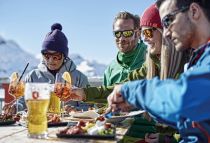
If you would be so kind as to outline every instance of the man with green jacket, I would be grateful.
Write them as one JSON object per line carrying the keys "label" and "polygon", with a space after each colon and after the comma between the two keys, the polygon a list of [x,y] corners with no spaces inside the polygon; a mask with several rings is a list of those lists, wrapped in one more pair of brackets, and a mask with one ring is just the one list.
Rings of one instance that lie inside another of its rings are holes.
{"label": "man with green jacket", "polygon": [[104,76],[104,83],[103,81],[104,86],[110,86],[121,82],[126,79],[129,73],[135,69],[140,68],[144,62],[145,60],[146,49],[146,45],[140,40],[141,33],[140,30],[140,26],[139,21],[140,23],[139,17],[132,14],[128,12],[119,12],[115,18],[113,24],[113,32],[115,39],[116,45],[119,51],[118,52],[116,57],[107,68],[105,71]]}

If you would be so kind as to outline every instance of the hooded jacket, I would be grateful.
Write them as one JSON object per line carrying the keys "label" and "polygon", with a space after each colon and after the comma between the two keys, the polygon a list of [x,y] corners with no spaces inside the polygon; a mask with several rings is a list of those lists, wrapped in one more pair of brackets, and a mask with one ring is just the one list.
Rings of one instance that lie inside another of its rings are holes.
{"label": "hooded jacket", "polygon": [[[87,77],[82,73],[76,69],[76,65],[74,63],[71,59],[66,59],[64,62],[64,63],[58,72],[62,74],[67,71],[70,73],[72,80],[72,85],[76,86],[77,87],[85,87],[89,84],[88,81]],[[53,84],[55,83],[55,76],[51,73],[48,70],[46,65],[42,62],[38,65],[38,68],[33,70],[26,75],[25,81],[28,82],[43,82]]]}
{"label": "hooded jacket", "polygon": [[145,60],[146,49],[146,45],[145,45],[142,40],[141,42],[137,44],[136,48],[130,53],[126,53],[126,54],[119,52],[118,53],[116,59],[112,61],[105,71],[104,76],[104,86],[111,86],[114,84],[119,83],[126,79],[129,73],[136,69],[141,67]]}
{"label": "hooded jacket", "polygon": [[[41,83],[45,83],[54,84],[55,82],[55,76],[51,73],[48,71],[47,67],[44,62],[41,62],[38,66],[38,68],[33,70],[27,74],[25,78],[25,82]],[[76,69],[76,65],[74,63],[71,59],[66,59],[64,62],[64,63],[58,72],[59,73],[63,74],[66,70],[67,71],[70,73],[72,80],[72,85],[83,88],[90,84],[89,83],[87,77],[82,73]],[[18,103],[19,109],[17,110],[23,110],[26,108],[25,104],[24,97],[19,100],[19,105]],[[75,104],[74,101],[71,101],[70,104]]]}

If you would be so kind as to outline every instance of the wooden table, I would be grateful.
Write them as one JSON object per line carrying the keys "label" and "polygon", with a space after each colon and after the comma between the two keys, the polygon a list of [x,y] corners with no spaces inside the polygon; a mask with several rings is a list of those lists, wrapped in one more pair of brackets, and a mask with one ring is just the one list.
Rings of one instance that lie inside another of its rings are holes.
{"label": "wooden table", "polygon": [[0,126],[0,143],[65,143],[69,142],[74,143],[93,143],[91,142],[98,143],[102,142],[105,143],[113,143],[119,141],[126,132],[127,130],[127,128],[120,128],[120,127],[116,129],[116,139],[114,140],[100,140],[84,139],[80,138],[74,139],[69,139],[57,138],[56,136],[56,132],[60,129],[65,127],[58,127],[48,128],[48,134],[49,138],[47,139],[32,139],[27,137],[27,128],[14,124],[16,125],[6,126]]}

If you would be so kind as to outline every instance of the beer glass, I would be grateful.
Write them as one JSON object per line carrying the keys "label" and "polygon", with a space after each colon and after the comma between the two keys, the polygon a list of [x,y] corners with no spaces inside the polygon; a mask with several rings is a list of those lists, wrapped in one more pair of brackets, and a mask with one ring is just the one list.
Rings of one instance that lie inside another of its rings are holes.
{"label": "beer glass", "polygon": [[50,92],[50,85],[47,83],[26,83],[25,88],[25,99],[28,111],[28,117],[27,115],[28,123],[28,137],[35,138],[47,138],[47,113],[49,104]]}
{"label": "beer glass", "polygon": [[48,112],[51,113],[60,114],[61,110],[61,102],[59,98],[58,98],[54,92],[51,92],[50,95],[50,100]]}

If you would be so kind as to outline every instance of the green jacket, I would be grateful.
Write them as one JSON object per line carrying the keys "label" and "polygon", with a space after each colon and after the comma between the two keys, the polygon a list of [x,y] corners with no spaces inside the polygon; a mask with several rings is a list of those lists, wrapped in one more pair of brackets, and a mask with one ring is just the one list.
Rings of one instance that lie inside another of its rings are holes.
{"label": "green jacket", "polygon": [[[115,86],[100,86],[98,87],[91,87],[83,88],[85,92],[86,96],[86,102],[105,103],[107,102],[107,97],[112,91],[114,87]],[[126,79],[124,81],[120,81],[123,82],[135,80],[144,79],[146,76],[147,70],[147,66],[145,61],[141,67],[134,70],[128,74]],[[151,57],[157,67],[157,73],[160,73],[160,59],[159,61],[158,57],[152,56],[154,57]]]}
{"label": "green jacket", "polygon": [[118,52],[116,59],[112,61],[105,71],[104,76],[104,86],[111,86],[117,83],[119,83],[126,79],[129,73],[136,69],[141,67],[145,60],[146,49],[146,45],[141,41],[142,42],[138,43],[135,49],[129,53],[123,54],[125,53]]}

